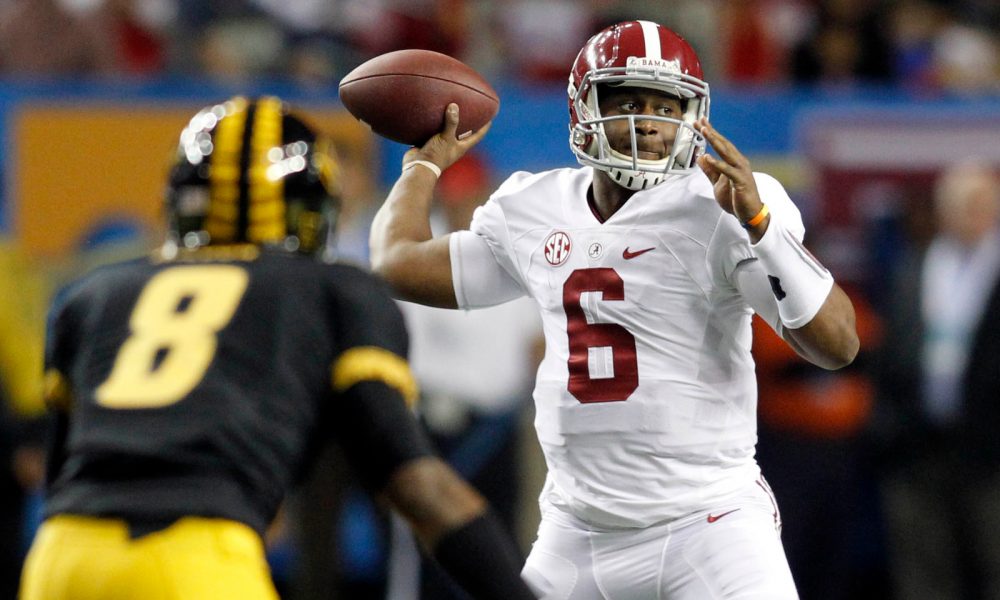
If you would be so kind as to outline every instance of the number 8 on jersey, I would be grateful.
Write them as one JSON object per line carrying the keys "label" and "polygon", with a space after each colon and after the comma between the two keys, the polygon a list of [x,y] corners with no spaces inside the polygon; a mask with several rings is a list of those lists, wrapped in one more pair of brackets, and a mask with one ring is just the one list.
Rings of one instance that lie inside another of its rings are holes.
{"label": "number 8 on jersey", "polygon": [[130,319],[131,334],[119,350],[110,377],[96,390],[98,404],[109,408],[126,409],[162,407],[179,401],[201,381],[215,354],[217,343],[216,333],[231,320],[248,284],[248,275],[244,269],[228,265],[175,267],[161,272],[150,280],[141,293]]}

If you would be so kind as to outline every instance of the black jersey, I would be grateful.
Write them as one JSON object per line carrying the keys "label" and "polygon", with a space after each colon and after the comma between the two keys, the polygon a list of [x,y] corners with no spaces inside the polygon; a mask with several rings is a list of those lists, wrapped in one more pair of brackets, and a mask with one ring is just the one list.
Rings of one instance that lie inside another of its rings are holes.
{"label": "black jersey", "polygon": [[424,439],[408,418],[385,421],[385,414],[406,409],[399,395],[415,397],[416,389],[406,361],[407,339],[401,314],[380,280],[351,266],[323,264],[306,257],[248,247],[203,248],[184,260],[142,259],[101,268],[68,287],[52,307],[46,356],[50,403],[67,402],[69,416],[60,454],[51,473],[45,512],[121,517],[134,522],[160,522],[191,515],[234,519],[263,531],[287,490],[309,465],[316,445],[331,437],[342,439],[372,484],[378,486],[398,463],[430,453]]}

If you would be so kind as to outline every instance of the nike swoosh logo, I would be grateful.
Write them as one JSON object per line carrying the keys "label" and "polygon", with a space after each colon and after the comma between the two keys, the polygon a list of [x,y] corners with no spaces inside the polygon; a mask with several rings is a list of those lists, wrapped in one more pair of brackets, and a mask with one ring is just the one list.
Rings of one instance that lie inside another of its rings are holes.
{"label": "nike swoosh logo", "polygon": [[709,514],[707,517],[707,523],[713,523],[726,516],[730,514],[739,510],[741,510],[738,508],[716,515]]}
{"label": "nike swoosh logo", "polygon": [[628,247],[623,251],[623,257],[625,260],[629,260],[638,256],[645,253],[655,249],[655,247],[652,247],[637,251],[631,253]]}

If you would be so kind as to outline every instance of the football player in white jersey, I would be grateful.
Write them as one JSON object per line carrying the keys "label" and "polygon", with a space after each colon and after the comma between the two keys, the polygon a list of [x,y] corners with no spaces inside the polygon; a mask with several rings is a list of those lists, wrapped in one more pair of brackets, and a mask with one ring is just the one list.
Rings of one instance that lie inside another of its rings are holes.
{"label": "football player in white jersey", "polygon": [[535,386],[536,428],[549,470],[541,497],[542,523],[522,575],[542,598],[702,600],[708,598],[794,599],[797,595],[781,544],[778,508],[754,458],[756,438],[756,387],[751,345],[751,316],[759,313],[799,354],[829,370],[850,364],[859,349],[852,303],[827,271],[802,245],[804,229],[799,212],[776,179],[751,171],[749,161],[709,123],[709,89],[693,49],[673,31],[651,22],[630,20],[595,34],[579,53],[569,78],[570,145],[582,167],[511,175],[476,213],[469,230],[433,238],[427,220],[437,175],[482,138],[489,127],[457,137],[457,105],[447,108],[444,132],[405,154],[403,171],[372,224],[372,265],[404,299],[437,306],[467,309],[497,304],[525,294],[534,299],[542,316],[547,350]]}

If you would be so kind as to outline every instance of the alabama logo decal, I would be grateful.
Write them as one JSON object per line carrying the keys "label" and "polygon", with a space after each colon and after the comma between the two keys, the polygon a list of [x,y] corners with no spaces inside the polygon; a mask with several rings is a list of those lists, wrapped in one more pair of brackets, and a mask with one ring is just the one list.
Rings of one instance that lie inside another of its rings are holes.
{"label": "alabama logo decal", "polygon": [[571,242],[569,237],[565,232],[557,231],[549,235],[544,244],[544,255],[548,263],[554,266],[559,266],[565,262],[568,258],[571,250]]}

